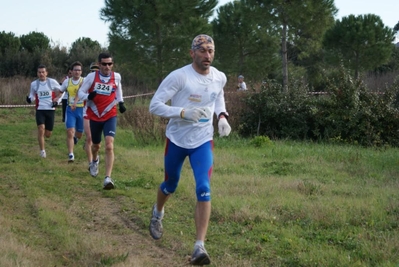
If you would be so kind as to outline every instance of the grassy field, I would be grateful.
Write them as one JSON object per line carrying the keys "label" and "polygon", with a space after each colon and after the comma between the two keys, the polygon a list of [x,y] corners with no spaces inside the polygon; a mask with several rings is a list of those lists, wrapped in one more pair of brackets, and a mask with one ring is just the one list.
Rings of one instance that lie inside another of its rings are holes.
{"label": "grassy field", "polygon": [[[206,245],[214,266],[399,266],[399,150],[392,148],[376,149],[351,146],[279,141],[268,142],[262,139],[241,139],[234,135],[227,138],[215,140],[215,157],[212,181],[212,214]],[[148,235],[148,225],[157,187],[163,178],[163,145],[142,145],[135,140],[131,131],[118,128],[115,144],[115,161],[113,175],[117,189],[109,191],[102,190],[104,162],[100,163],[99,178],[90,177],[81,141],[75,149],[75,163],[67,164],[66,133],[57,109],[56,124],[52,137],[46,141],[47,159],[40,159],[33,109],[0,109],[0,221],[0,266],[186,266],[195,240],[193,214],[195,202],[194,184],[189,163],[185,162],[180,185],[166,206],[164,223],[165,235],[160,241],[155,241]],[[104,158],[103,147],[100,154]]]}

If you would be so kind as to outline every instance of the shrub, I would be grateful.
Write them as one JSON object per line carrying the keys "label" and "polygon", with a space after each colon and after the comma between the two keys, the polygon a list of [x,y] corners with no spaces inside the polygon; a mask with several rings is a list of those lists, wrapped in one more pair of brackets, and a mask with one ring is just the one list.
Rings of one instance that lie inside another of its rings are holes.
{"label": "shrub", "polygon": [[273,142],[271,141],[269,137],[265,136],[256,136],[250,140],[250,144],[254,146],[255,147],[268,147],[273,146]]}
{"label": "shrub", "polygon": [[123,116],[120,116],[119,120],[118,125],[126,129],[131,129],[135,139],[139,145],[156,144],[163,143],[165,139],[165,133],[166,125],[168,120],[151,114],[148,109],[148,105],[140,105],[137,101],[135,106],[127,109]]}
{"label": "shrub", "polygon": [[284,138],[301,139],[306,138],[308,130],[307,119],[310,113],[309,96],[307,87],[299,83],[291,83],[290,88],[296,88],[287,92],[283,92],[281,85],[273,81],[267,81],[267,86],[261,85],[259,89],[254,91],[246,96],[244,100],[246,105],[245,113],[241,114],[240,127],[240,131],[244,136],[259,135],[269,136],[273,138]]}
{"label": "shrub", "polygon": [[254,89],[243,96],[242,102],[245,103],[245,107],[240,107],[241,112],[239,123],[236,127],[243,136],[262,135],[282,139],[286,138],[300,140],[306,139],[327,141],[331,140],[367,146],[381,146],[386,145],[399,146],[399,113],[398,109],[399,81],[386,88],[384,94],[378,94],[369,90],[362,81],[353,79],[344,69],[339,69],[325,77],[326,90],[329,95],[309,95],[307,86],[295,81],[290,83],[290,92],[283,92],[281,85],[269,80],[267,86],[261,85],[259,89]]}

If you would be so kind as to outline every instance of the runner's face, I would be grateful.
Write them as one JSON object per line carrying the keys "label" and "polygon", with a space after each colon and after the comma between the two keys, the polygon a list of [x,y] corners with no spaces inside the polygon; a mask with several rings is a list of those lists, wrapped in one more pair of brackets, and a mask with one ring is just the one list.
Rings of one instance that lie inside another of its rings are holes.
{"label": "runner's face", "polygon": [[196,71],[202,74],[206,74],[209,73],[209,69],[213,61],[214,57],[214,46],[212,45],[207,44],[203,44],[199,49],[191,50],[190,51],[191,56],[193,60],[193,64]]}
{"label": "runner's face", "polygon": [[74,66],[73,69],[72,73],[74,80],[76,80],[80,78],[82,73],[82,69],[81,66],[77,65],[78,66]]}
{"label": "runner's face", "polygon": [[46,80],[47,74],[47,72],[45,68],[39,68],[37,71],[37,75],[40,81],[42,81]]}
{"label": "runner's face", "polygon": [[112,58],[102,58],[100,62],[99,63],[100,71],[103,75],[107,76],[110,75],[111,71],[112,71],[113,63]]}

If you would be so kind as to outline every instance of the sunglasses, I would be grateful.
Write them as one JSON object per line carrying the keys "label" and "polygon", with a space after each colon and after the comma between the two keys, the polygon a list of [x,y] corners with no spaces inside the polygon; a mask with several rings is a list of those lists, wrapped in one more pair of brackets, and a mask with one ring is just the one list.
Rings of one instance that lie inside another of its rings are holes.
{"label": "sunglasses", "polygon": [[101,62],[101,65],[104,66],[112,66],[113,65],[112,61],[111,63],[107,63]]}

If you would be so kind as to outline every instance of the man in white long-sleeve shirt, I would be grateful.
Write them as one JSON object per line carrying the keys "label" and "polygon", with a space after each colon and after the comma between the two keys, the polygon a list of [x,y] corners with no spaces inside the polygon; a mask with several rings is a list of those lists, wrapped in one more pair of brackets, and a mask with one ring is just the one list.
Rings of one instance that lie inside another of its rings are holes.
{"label": "man in white long-sleeve shirt", "polygon": [[[194,265],[203,265],[210,264],[210,258],[204,246],[211,210],[211,197],[210,182],[213,164],[213,114],[217,114],[220,137],[229,135],[231,129],[227,121],[228,113],[226,112],[223,87],[225,86],[227,79],[224,73],[211,66],[214,56],[215,49],[213,40],[209,35],[202,34],[193,38],[190,54],[193,60],[192,64],[187,65],[170,73],[160,85],[150,103],[150,113],[170,119],[166,129],[167,144],[165,150],[165,177],[157,192],[157,202],[153,207],[150,225],[150,234],[155,239],[161,238],[163,233],[162,221],[164,214],[164,206],[169,197],[177,188],[183,163],[188,155],[193,172],[196,186],[197,203],[195,211],[196,241],[190,262]],[[171,105],[165,104],[171,99]]]}
{"label": "man in white long-sleeve shirt", "polygon": [[104,134],[105,144],[105,166],[106,168],[103,189],[108,190],[114,188],[114,183],[111,176],[114,160],[114,139],[116,132],[117,118],[117,112],[116,105],[119,104],[119,111],[122,113],[126,111],[123,100],[121,76],[118,72],[112,72],[113,60],[110,54],[106,53],[100,53],[98,60],[100,70],[88,74],[84,80],[78,92],[79,99],[87,101],[87,107],[86,114],[90,122],[90,126],[92,141],[92,156],[93,160],[89,168],[90,174],[94,177],[98,175],[98,155],[100,147],[102,133]]}
{"label": "man in white long-sleeve shirt", "polygon": [[57,93],[60,88],[60,84],[54,79],[46,77],[48,75],[46,66],[41,64],[37,68],[37,73],[38,79],[32,82],[30,86],[30,94],[26,98],[27,103],[35,102],[36,112],[36,120],[38,131],[38,140],[40,151],[40,155],[42,158],[46,158],[45,143],[45,137],[49,138],[52,134],[52,131],[54,126],[55,108],[58,104],[56,100]]}

